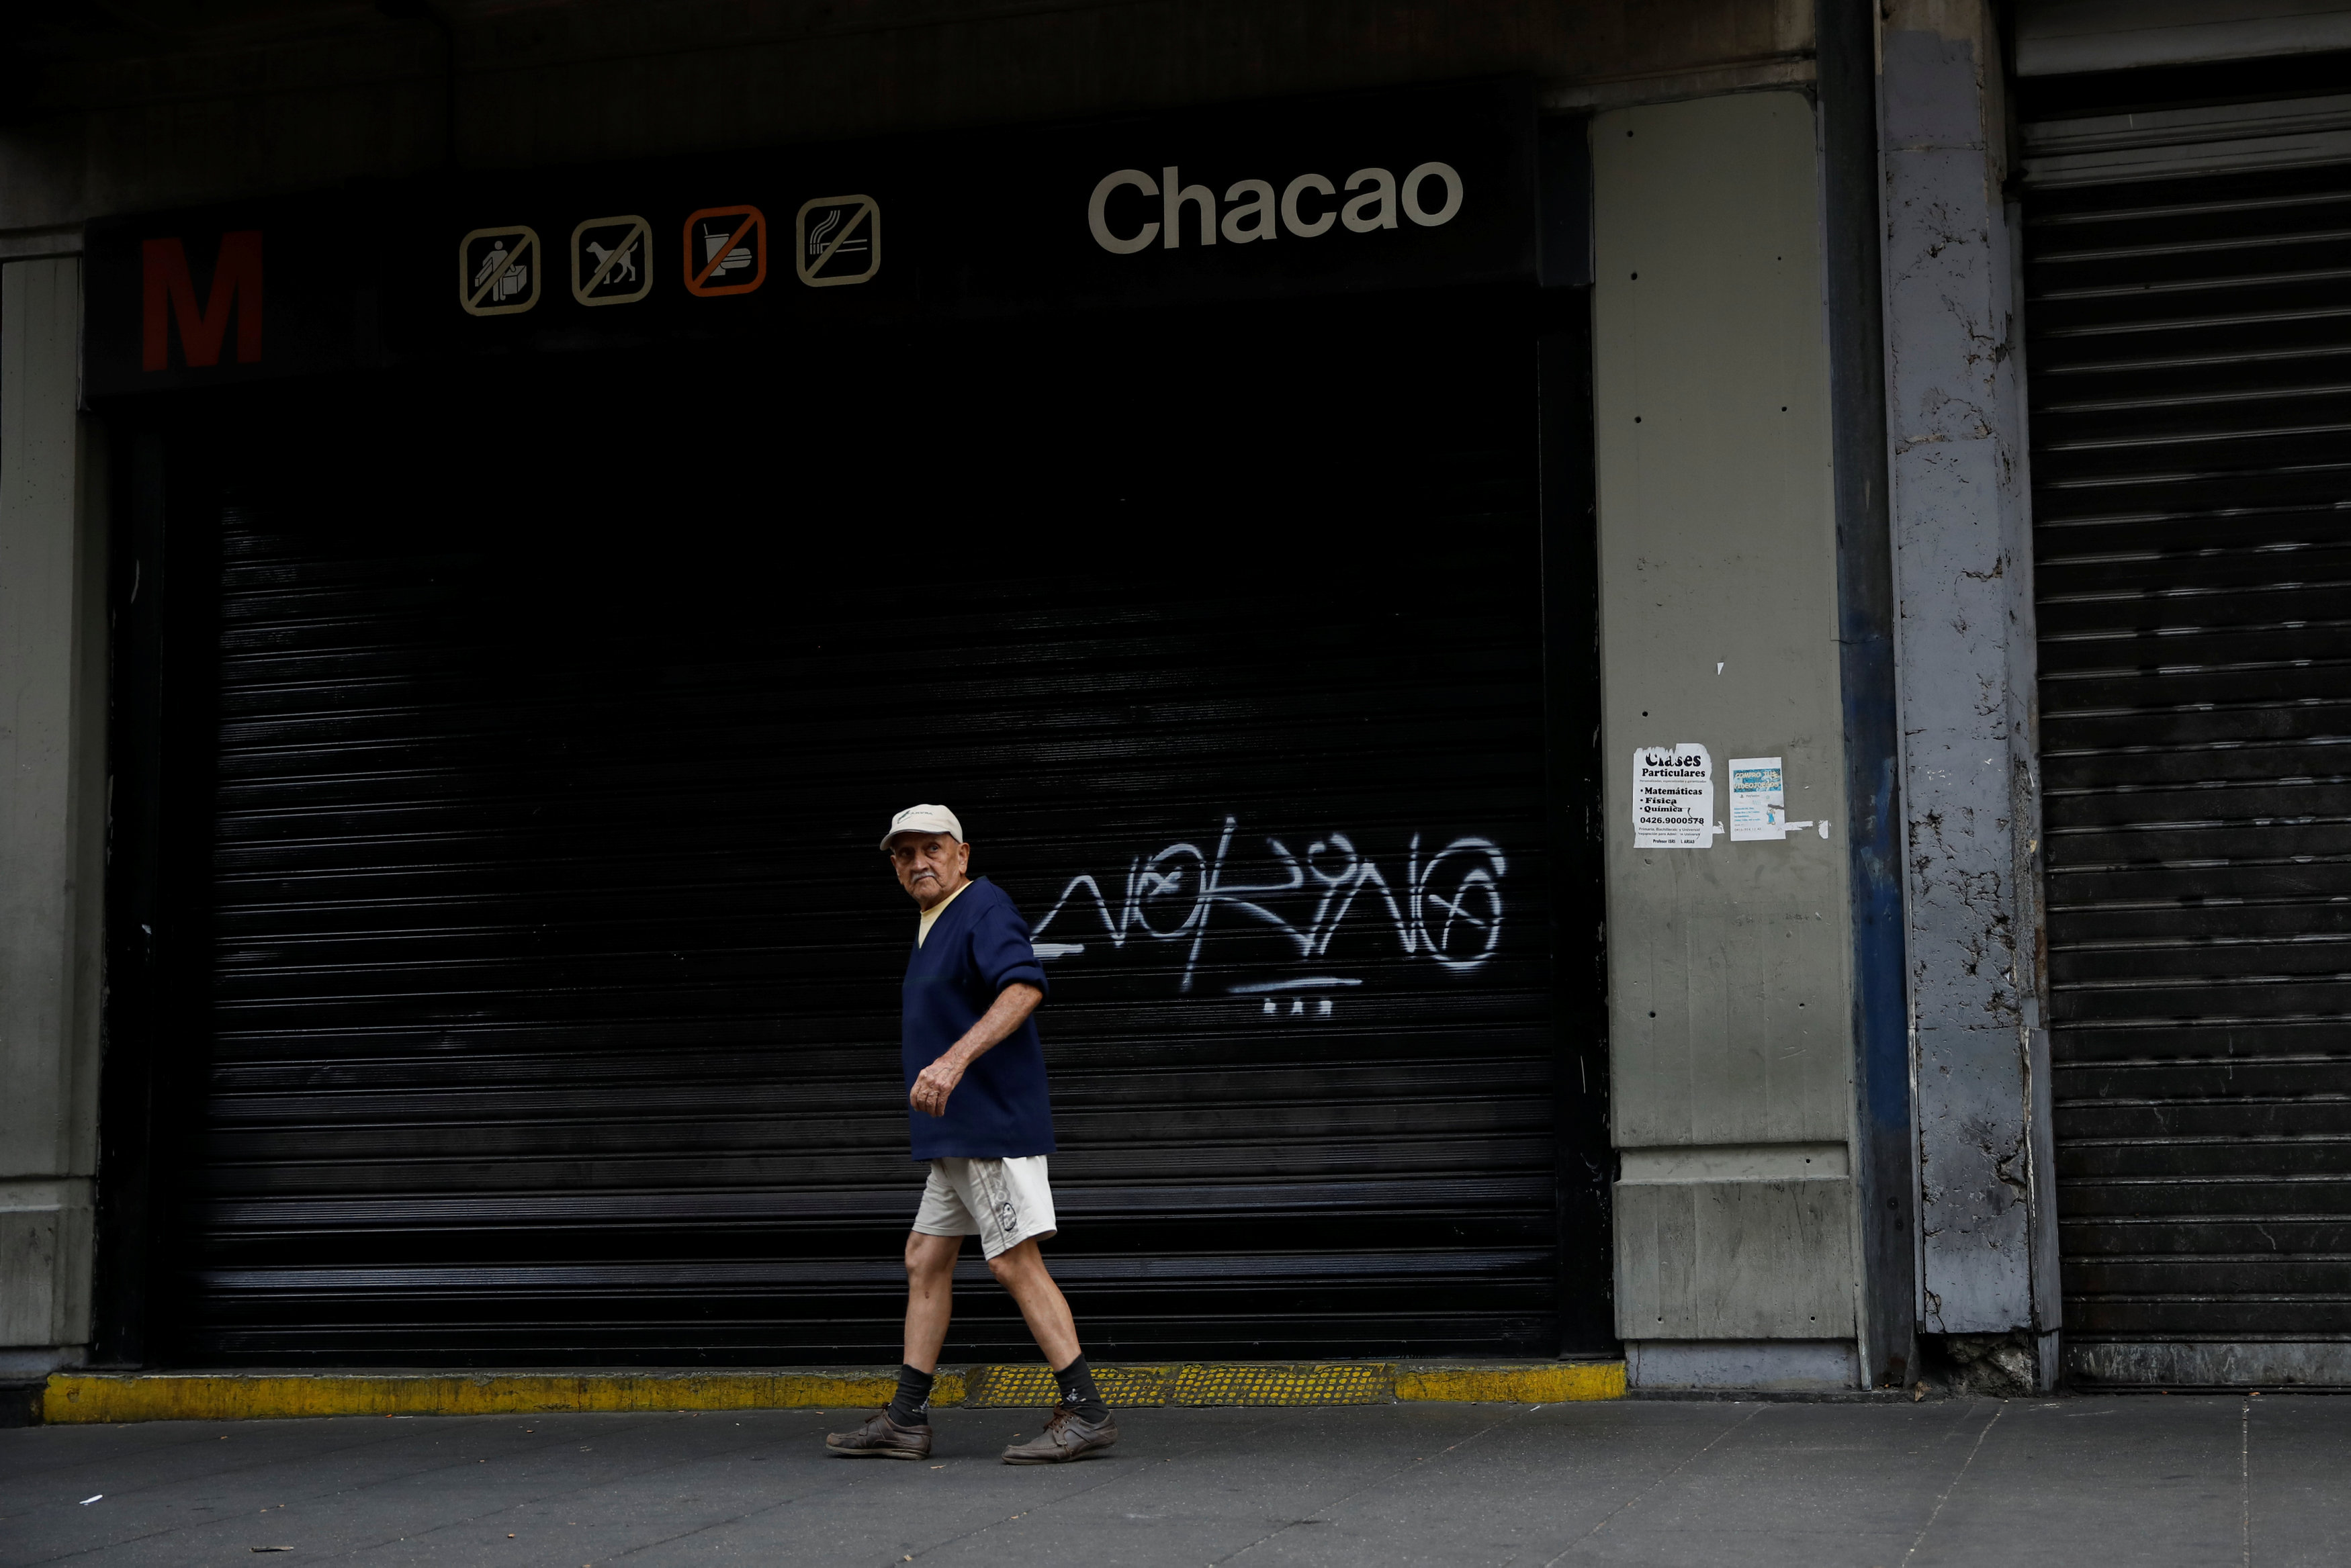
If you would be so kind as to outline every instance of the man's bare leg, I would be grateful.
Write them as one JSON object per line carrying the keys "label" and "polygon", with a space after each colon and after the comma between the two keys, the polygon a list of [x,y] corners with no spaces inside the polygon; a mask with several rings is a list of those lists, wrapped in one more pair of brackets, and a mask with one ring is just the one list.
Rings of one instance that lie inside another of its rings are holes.
{"label": "man's bare leg", "polygon": [[905,1320],[904,1363],[897,1374],[898,1387],[890,1404],[851,1432],[828,1434],[827,1450],[841,1457],[880,1457],[905,1460],[927,1459],[933,1437],[927,1421],[928,1396],[951,1316],[953,1272],[961,1243],[960,1236],[935,1236],[910,1232],[904,1253],[910,1289]]}
{"label": "man's bare leg", "polygon": [[[936,1236],[910,1232],[904,1253],[910,1288],[904,1326],[904,1363],[923,1373],[935,1373],[951,1319],[953,1271],[964,1239],[959,1236]],[[1067,1306],[1062,1307],[1063,1320],[1068,1321]]]}
{"label": "man's bare leg", "polygon": [[989,1261],[996,1278],[1012,1293],[1030,1331],[1054,1373],[1061,1393],[1044,1431],[1029,1441],[1008,1448],[1001,1456],[1008,1464],[1062,1463],[1109,1449],[1118,1438],[1117,1426],[1084,1361],[1069,1306],[1050,1276],[1036,1241],[1029,1239]]}
{"label": "man's bare leg", "polygon": [[[1035,1239],[1024,1241],[988,1262],[995,1277],[1012,1294],[1033,1336],[1052,1369],[1063,1369],[1079,1356],[1081,1349],[1069,1305],[1050,1276]],[[914,1317],[910,1303],[908,1338],[910,1364],[921,1366],[913,1361]],[[946,1319],[942,1309],[939,1338],[933,1342],[933,1356],[943,1341]]]}

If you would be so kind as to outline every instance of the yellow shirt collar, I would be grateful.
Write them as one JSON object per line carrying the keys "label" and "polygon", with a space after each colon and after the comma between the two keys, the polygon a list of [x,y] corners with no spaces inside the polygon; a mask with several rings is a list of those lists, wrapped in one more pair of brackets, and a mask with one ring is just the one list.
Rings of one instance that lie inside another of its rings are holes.
{"label": "yellow shirt collar", "polygon": [[917,938],[918,948],[923,945],[935,921],[950,905],[974,884],[968,880],[946,898],[920,913]]}

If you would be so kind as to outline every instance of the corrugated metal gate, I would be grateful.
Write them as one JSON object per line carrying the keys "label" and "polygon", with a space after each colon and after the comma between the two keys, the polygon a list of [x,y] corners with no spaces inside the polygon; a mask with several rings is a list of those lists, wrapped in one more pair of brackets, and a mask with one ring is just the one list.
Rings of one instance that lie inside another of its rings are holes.
{"label": "corrugated metal gate", "polygon": [[2261,106],[2234,131],[2213,111],[2034,127],[2025,230],[2055,1134],[2068,1365],[2085,1380],[2196,1383],[2351,1380],[2343,1341],[2351,1336],[2351,160],[2309,127],[2281,140],[2280,106]]}
{"label": "corrugated metal gate", "polygon": [[[896,1074],[896,985],[914,918],[872,846],[891,809],[944,798],[1047,943],[1056,994],[1040,1019],[1055,1083],[1062,1235],[1049,1250],[1095,1356],[1552,1352],[1562,1337],[1556,1010],[1546,828],[1533,346],[1519,315],[1458,301],[1364,312],[1299,307],[810,346],[805,363],[749,369],[674,357],[395,383],[381,399],[274,397],[176,439],[213,452],[218,617],[193,637],[219,676],[208,864],[182,916],[207,934],[193,1016],[206,1043],[170,1257],[173,1358],[222,1364],[894,1361],[904,1300],[898,1253],[917,1189]],[[950,1357],[1034,1355],[971,1248]]]}

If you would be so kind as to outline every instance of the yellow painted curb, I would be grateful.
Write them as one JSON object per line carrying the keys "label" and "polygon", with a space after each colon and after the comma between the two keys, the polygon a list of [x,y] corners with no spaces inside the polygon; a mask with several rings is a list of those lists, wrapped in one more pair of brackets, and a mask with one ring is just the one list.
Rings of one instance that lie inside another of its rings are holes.
{"label": "yellow painted curb", "polygon": [[[895,1388],[891,1371],[861,1368],[797,1372],[585,1373],[57,1374],[45,1386],[42,1418],[52,1424],[379,1416],[528,1415],[812,1407],[854,1410],[885,1404]],[[1281,1364],[1230,1363],[1096,1368],[1116,1401],[1135,1404],[1347,1404],[1421,1401],[1541,1403],[1621,1398],[1626,1370],[1621,1363]],[[1014,1385],[1041,1405],[1052,1397],[1043,1366],[1004,1366],[941,1371],[932,1395],[935,1407],[1005,1403]]]}
{"label": "yellow painted curb", "polygon": [[[221,1376],[58,1374],[48,1380],[43,1399],[44,1420],[55,1424],[188,1419],[204,1420],[364,1416],[431,1416],[874,1407],[887,1402],[895,1388],[893,1377],[860,1372],[778,1374],[393,1375],[351,1374]],[[962,1374],[944,1373],[935,1389],[935,1403],[960,1403],[965,1391]]]}
{"label": "yellow painted curb", "polygon": [[1395,1397],[1400,1401],[1436,1401],[1521,1403],[1525,1404],[1617,1399],[1625,1396],[1626,1367],[1623,1362],[1602,1363],[1556,1363],[1483,1366],[1473,1365],[1398,1367]]}

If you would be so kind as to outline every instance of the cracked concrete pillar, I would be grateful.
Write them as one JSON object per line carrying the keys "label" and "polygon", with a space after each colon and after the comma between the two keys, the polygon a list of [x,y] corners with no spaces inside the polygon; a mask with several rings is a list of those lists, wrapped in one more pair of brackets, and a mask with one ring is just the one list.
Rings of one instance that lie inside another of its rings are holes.
{"label": "cracked concrete pillar", "polygon": [[2022,344],[2015,275],[2016,214],[2005,202],[2006,118],[1993,6],[1981,0],[1896,0],[1883,11],[1881,93],[1888,413],[1903,753],[1910,1002],[1918,1124],[1920,1332],[1941,1337],[1966,1381],[2045,1386],[2054,1378],[2059,1316],[2053,1179],[2048,1125],[2048,1050],[2041,992],[2034,632]]}

